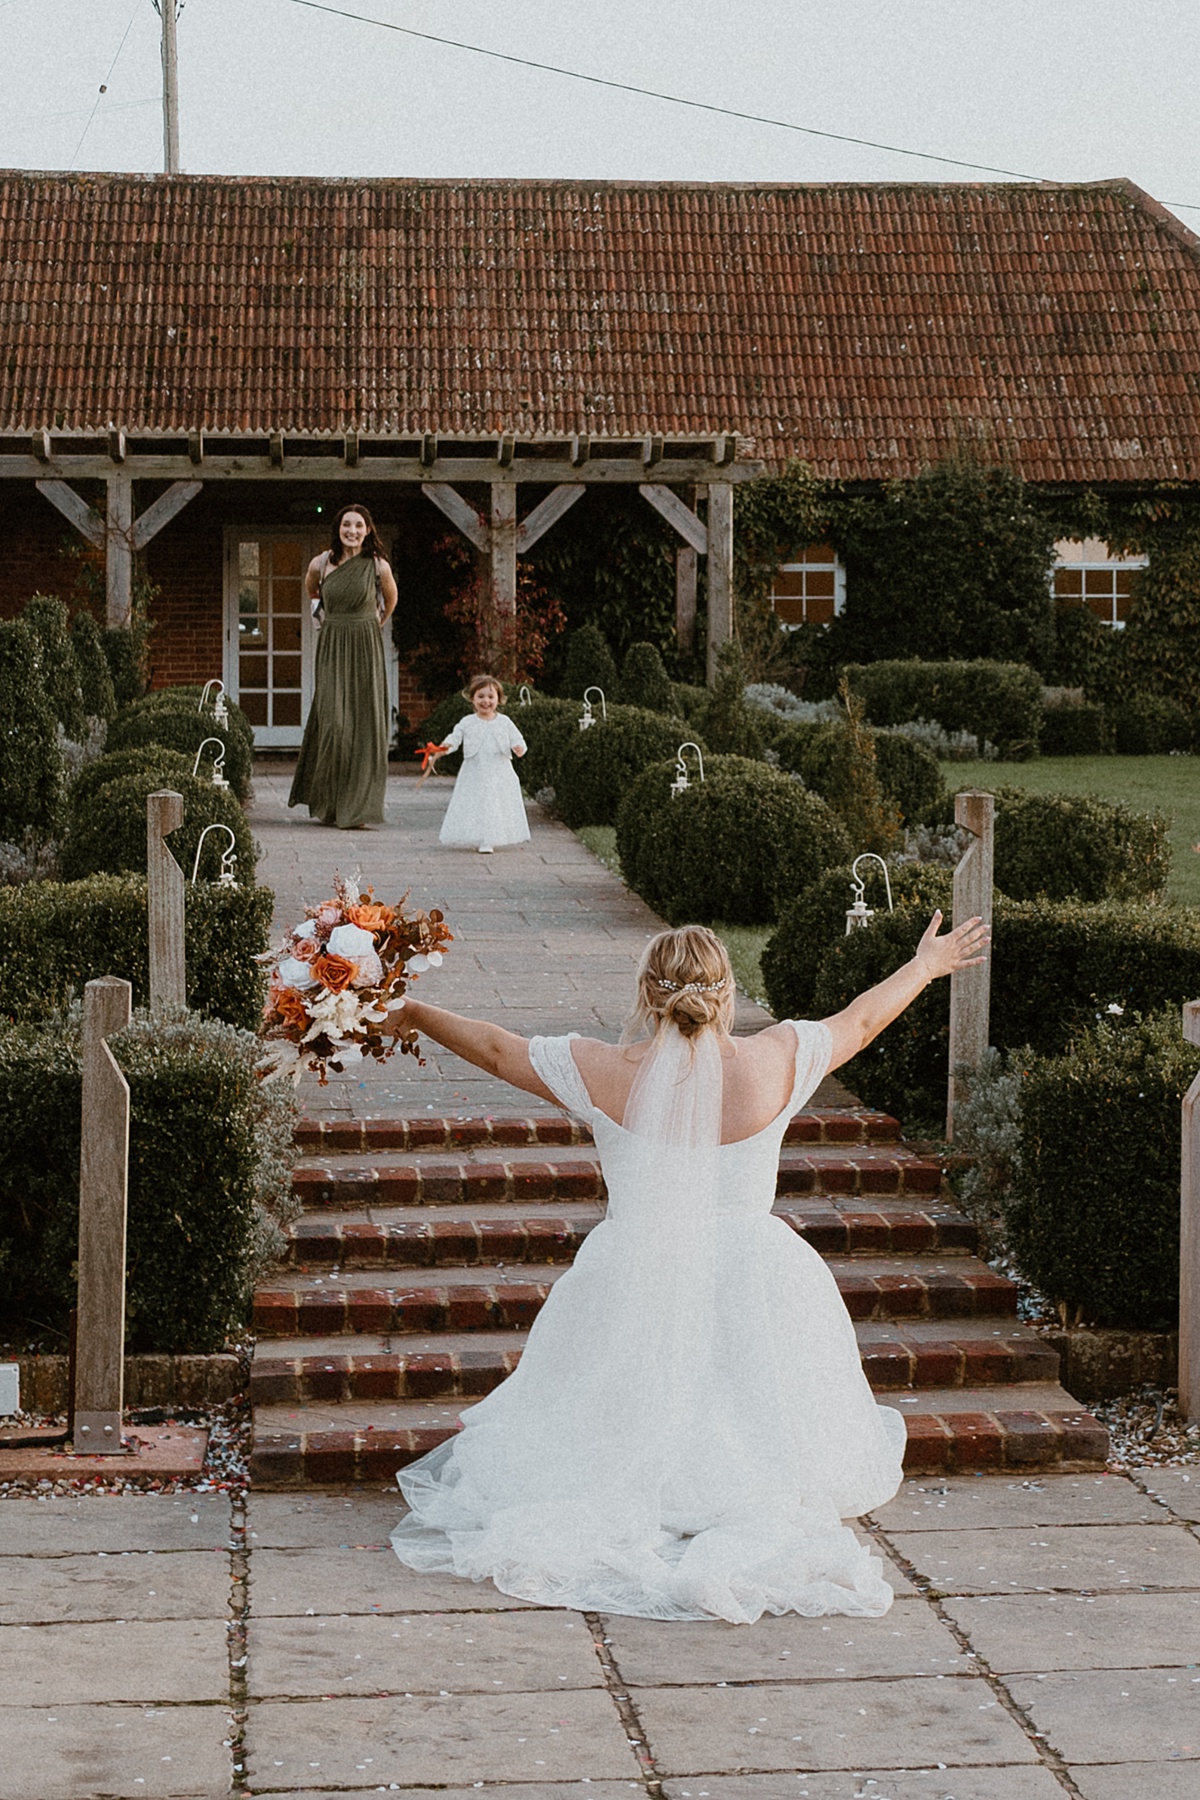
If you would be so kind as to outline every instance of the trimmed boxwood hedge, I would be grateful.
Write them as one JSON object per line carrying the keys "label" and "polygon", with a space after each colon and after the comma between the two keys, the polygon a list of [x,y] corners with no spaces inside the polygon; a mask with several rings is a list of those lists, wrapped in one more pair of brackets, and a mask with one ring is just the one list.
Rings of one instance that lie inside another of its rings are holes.
{"label": "trimmed boxwood hedge", "polygon": [[1109,899],[1152,899],[1164,893],[1170,872],[1169,820],[1159,811],[1150,813],[1088,795],[1038,794],[1012,787],[996,788],[994,881],[1010,899],[1044,897],[1098,902]]}
{"label": "trimmed boxwood hedge", "polygon": [[682,742],[692,740],[689,727],[681,720],[642,707],[610,705],[606,721],[598,718],[587,731],[576,730],[566,739],[559,756],[555,786],[557,810],[570,827],[613,824],[625,793],[649,763],[674,756]]}
{"label": "trimmed boxwood hedge", "polygon": [[[224,776],[238,799],[244,801],[249,797],[253,758],[252,727],[231,709],[229,721],[224,727],[217,724],[211,711],[197,712],[195,700],[181,690],[164,690],[121,709],[109,727],[105,748],[112,751],[157,744],[190,757],[192,761],[205,738],[218,738],[225,743]],[[205,753],[200,766],[202,775],[211,779],[213,752],[211,746]]]}
{"label": "trimmed boxwood hedge", "polygon": [[[92,979],[112,974],[132,982],[135,1006],[148,1003],[147,887],[145,877],[101,875],[70,883],[40,883],[0,888],[0,1014],[16,1019],[43,1020],[58,1011]],[[264,887],[223,888],[212,882],[187,886],[185,901],[185,944],[188,1004],[194,1011],[253,1031],[260,1022],[266,987],[266,974],[253,959],[268,948],[273,904],[272,892]]]}
{"label": "trimmed boxwood hedge", "polygon": [[179,791],[179,782],[191,778],[192,759],[157,744],[147,744],[104,754],[82,768],[71,784],[68,797],[68,808],[76,813],[87,806],[99,791],[115,780],[131,774],[153,774],[156,788],[174,788]]}
{"label": "trimmed boxwood hedge", "polygon": [[110,626],[101,629],[101,645],[108,664],[118,708],[133,703],[146,694],[148,683],[148,666],[147,649],[148,627],[143,623],[130,627]]}
{"label": "trimmed boxwood hedge", "polygon": [[[790,723],[777,728],[772,747],[782,767],[800,774],[807,787],[819,794],[839,813],[857,799],[852,777],[853,740],[847,727],[837,723],[815,724]],[[876,756],[876,777],[884,797],[899,811],[901,823],[911,825],[926,821],[944,801],[946,791],[938,759],[927,748],[895,733],[875,730],[870,733]]]}
{"label": "trimmed boxwood hedge", "polygon": [[1102,704],[1082,704],[1046,707],[1043,712],[1039,751],[1045,756],[1078,756],[1104,754],[1112,747],[1108,717]]}
{"label": "trimmed boxwood hedge", "polygon": [[617,815],[617,849],[626,883],[672,924],[711,920],[750,924],[771,922],[781,901],[810,886],[827,868],[846,859],[850,848],[844,827],[820,797],[807,792],[798,782],[760,762],[738,757],[706,757],[704,782],[697,780],[680,796],[670,794],[675,762],[666,760],[642,771],[627,792]]}
{"label": "trimmed boxwood hedge", "polygon": [[1183,1040],[1178,1006],[1142,1019],[1100,1023],[1079,1036],[1061,1058],[1031,1059],[1021,1072],[1020,1160],[1013,1193],[1004,1208],[1007,1239],[1023,1273],[1074,1322],[1134,1330],[1170,1330],[1178,1324],[1180,1101],[1200,1067],[1200,1050]]}
{"label": "trimmed boxwood hedge", "polygon": [[843,672],[855,693],[862,697],[870,724],[889,727],[916,719],[934,720],[949,732],[966,731],[995,744],[1003,757],[1019,760],[1036,754],[1043,712],[1041,675],[1027,665],[983,660],[927,662],[911,660],[846,665]]}
{"label": "trimmed boxwood hedge", "polygon": [[56,719],[41,676],[39,640],[24,620],[0,621],[0,841],[19,842],[27,830],[51,832],[57,828],[63,795],[63,762],[57,739]]}
{"label": "trimmed boxwood hedge", "polygon": [[36,594],[25,605],[23,617],[38,639],[40,664],[44,688],[56,717],[67,738],[78,743],[86,739],[87,729],[79,665],[69,625],[68,610],[62,601],[52,596]]}
{"label": "trimmed boxwood hedge", "polygon": [[[1174,1006],[1200,992],[1200,914],[1189,909],[1114,903],[1099,905],[1045,901],[1016,902],[997,895],[993,916],[991,1042],[1001,1051],[1029,1046],[1039,1055],[1058,1056],[1113,1005],[1133,1013]],[[869,1103],[899,1113],[909,1122],[935,1123],[944,1113],[948,1064],[949,982],[941,980],[928,988],[894,1024],[845,1068],[844,1080]],[[929,908],[904,906],[891,915],[880,914],[868,928],[829,944],[814,990],[812,1008],[816,1017],[836,1013],[861,991],[884,978],[912,955],[929,919]]]}
{"label": "trimmed boxwood hedge", "polygon": [[582,709],[579,701],[535,695],[529,704],[510,707],[511,715],[527,744],[526,756],[516,760],[517,773],[525,792],[533,797],[548,787],[557,791],[560,761],[564,749],[579,735],[579,720]]}
{"label": "trimmed boxwood hedge", "polygon": [[[83,801],[72,805],[60,853],[60,871],[68,882],[99,873],[146,872],[146,797],[163,785],[154,767],[110,781]],[[185,802],[183,823],[169,840],[171,849],[190,883],[197,844],[204,829],[214,823],[228,825],[234,834],[237,857],[236,872],[239,883],[253,883],[258,852],[242,808],[230,791],[216,788],[211,781],[188,774],[172,784]],[[215,879],[226,840],[215,834],[205,842],[200,871],[201,879]]]}
{"label": "trimmed boxwood hedge", "polygon": [[109,665],[103,649],[100,629],[88,611],[79,610],[72,615],[70,629],[78,665],[85,715],[109,721],[116,715],[117,703]]}
{"label": "trimmed boxwood hedge", "polygon": [[671,683],[657,646],[645,641],[631,643],[622,663],[617,696],[621,704],[669,714],[674,713],[675,705]]}
{"label": "trimmed boxwood hedge", "polygon": [[1123,755],[1160,755],[1190,751],[1193,735],[1193,720],[1183,707],[1168,697],[1149,694],[1134,694],[1112,708],[1113,739],[1116,752]]}
{"label": "trimmed boxwood hedge", "polygon": [[[126,1346],[130,1352],[211,1352],[247,1322],[254,1279],[282,1244],[279,1223],[295,1211],[289,1195],[294,1102],[288,1083],[262,1084],[256,1068],[262,1047],[254,1036],[211,1021],[141,1019],[109,1042],[129,1083],[131,1105]],[[80,1053],[77,1020],[66,1029],[0,1024],[0,1328],[9,1336],[33,1331],[64,1336],[75,1294],[80,1144]]]}
{"label": "trimmed boxwood hedge", "polygon": [[598,685],[610,703],[616,698],[618,683],[616,663],[606,638],[595,624],[587,623],[571,632],[568,637],[562,688],[562,697],[581,701],[586,689]]}

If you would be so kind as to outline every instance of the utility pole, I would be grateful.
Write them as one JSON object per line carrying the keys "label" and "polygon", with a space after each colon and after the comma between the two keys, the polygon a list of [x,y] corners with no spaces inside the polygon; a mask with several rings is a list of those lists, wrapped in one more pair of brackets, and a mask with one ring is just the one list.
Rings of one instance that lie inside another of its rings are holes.
{"label": "utility pole", "polygon": [[176,0],[154,0],[162,22],[161,48],[163,83],[164,169],[166,174],[176,174],[180,171],[179,151],[178,74],[176,34],[177,13]]}

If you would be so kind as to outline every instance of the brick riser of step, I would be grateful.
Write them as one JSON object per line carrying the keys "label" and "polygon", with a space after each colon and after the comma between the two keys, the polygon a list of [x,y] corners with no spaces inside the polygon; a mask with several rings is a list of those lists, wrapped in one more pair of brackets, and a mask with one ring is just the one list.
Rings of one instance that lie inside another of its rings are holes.
{"label": "brick riser of step", "polygon": [[[584,1218],[557,1217],[549,1210],[545,1216],[493,1217],[345,1219],[336,1214],[305,1217],[289,1228],[283,1262],[288,1268],[427,1268],[497,1263],[570,1263],[601,1215]],[[847,1209],[825,1201],[783,1201],[773,1211],[820,1254],[896,1254],[971,1253],[978,1249],[978,1228],[956,1211]]]}
{"label": "brick riser of step", "polygon": [[[584,1145],[593,1142],[589,1127],[566,1114],[543,1114],[524,1117],[453,1118],[432,1116],[423,1119],[299,1120],[294,1136],[299,1152],[311,1155],[457,1149],[478,1146]],[[870,1109],[815,1110],[798,1113],[788,1124],[784,1144],[870,1144],[899,1142],[900,1126],[890,1115]]]}
{"label": "brick riser of step", "polygon": [[[971,1411],[938,1411],[936,1393],[928,1396],[929,1411],[904,1412],[908,1435],[903,1467],[909,1475],[1012,1470],[1028,1475],[1035,1469],[1065,1471],[1101,1467],[1107,1454],[1107,1432],[1087,1412],[1040,1411],[1037,1407]],[[340,1430],[256,1430],[250,1476],[259,1489],[392,1482],[397,1471],[447,1440],[456,1429],[451,1425],[428,1425],[398,1430],[369,1427]],[[1027,1397],[1021,1388],[1011,1390],[1013,1400]]]}
{"label": "brick riser of step", "polygon": [[[499,1267],[478,1269],[475,1281],[428,1281],[389,1287],[346,1283],[318,1289],[296,1276],[299,1285],[259,1289],[254,1300],[254,1328],[261,1339],[367,1333],[398,1335],[419,1333],[487,1331],[529,1328],[544,1303],[559,1269],[532,1267],[518,1277]],[[936,1319],[1016,1316],[1017,1293],[1013,1284],[973,1258],[952,1259],[951,1266],[907,1266],[902,1273],[869,1269],[850,1260],[828,1262],[844,1302],[853,1320]]]}

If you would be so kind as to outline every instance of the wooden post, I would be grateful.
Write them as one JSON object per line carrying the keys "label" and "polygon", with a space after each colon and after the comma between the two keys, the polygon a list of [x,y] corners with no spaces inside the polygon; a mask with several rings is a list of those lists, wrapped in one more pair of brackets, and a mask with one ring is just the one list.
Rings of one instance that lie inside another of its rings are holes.
{"label": "wooden post", "polygon": [[707,676],[710,686],[715,678],[719,649],[733,634],[733,485],[727,481],[709,483],[708,489],[707,552],[708,612]]}
{"label": "wooden post", "polygon": [[[946,1139],[953,1142],[954,1100],[965,1098],[964,1086],[957,1072],[961,1069],[978,1070],[988,1047],[990,1015],[990,961],[951,975],[949,1057]],[[974,839],[956,867],[953,883],[953,927],[976,915],[991,927],[993,903],[994,796],[979,790],[961,790],[955,797],[955,822],[972,833]]]}
{"label": "wooden post", "polygon": [[183,797],[172,790],[161,790],[147,796],[147,853],[149,957],[149,994],[151,1007],[183,1007],[186,1003],[186,973],[184,939],[185,877],[164,838],[183,822]]}
{"label": "wooden post", "polygon": [[107,622],[109,626],[129,627],[132,610],[132,481],[129,475],[115,472],[107,477],[106,532],[106,570]]}
{"label": "wooden post", "polygon": [[[1183,1417],[1192,1419],[1200,1412],[1200,1074],[1196,1075],[1182,1102],[1180,1279],[1178,1405]],[[1200,1001],[1192,1001],[1183,1007],[1183,1035],[1189,1043],[1200,1046]]]}
{"label": "wooden post", "polygon": [[87,982],[84,997],[79,1229],[77,1345],[73,1397],[73,1442],[76,1453],[115,1454],[121,1451],[125,1309],[126,1216],[129,1143],[129,1088],[105,1040],[130,1023],[132,992],[129,982],[110,977]]}
{"label": "wooden post", "polygon": [[[513,630],[516,608],[517,491],[515,483],[495,481],[491,489],[491,601],[496,613],[495,626],[498,661],[511,660],[515,652]],[[498,674],[510,674],[509,669],[499,669]]]}

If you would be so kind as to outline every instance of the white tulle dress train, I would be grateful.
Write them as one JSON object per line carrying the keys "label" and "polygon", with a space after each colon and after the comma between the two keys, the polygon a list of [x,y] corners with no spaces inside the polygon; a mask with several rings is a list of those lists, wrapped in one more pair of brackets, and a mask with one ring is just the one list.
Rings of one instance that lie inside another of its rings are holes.
{"label": "white tulle dress train", "polygon": [[[853,1328],[827,1265],[771,1211],[783,1129],[824,1074],[832,1049],[821,1024],[796,1023],[796,1073],[789,1104],[761,1133],[736,1143],[677,1141],[664,1140],[641,1112],[638,1129],[626,1129],[592,1106],[566,1038],[532,1040],[533,1065],[561,1102],[591,1123],[608,1188],[608,1212],[549,1294],[514,1375],[464,1415],[461,1432],[397,1476],[410,1510],[391,1538],[400,1560],[414,1569],[491,1580],[503,1592],[535,1603],[664,1619],[716,1618],[748,1623],[767,1613],[882,1615],[893,1600],[880,1563],[842,1522],[886,1502],[900,1486],[905,1427],[898,1412],[876,1405],[862,1371]],[[713,1096],[691,1093],[694,1120],[712,1119]],[[679,1109],[677,1080],[664,1104]],[[720,1117],[719,1056],[715,1105]]]}

